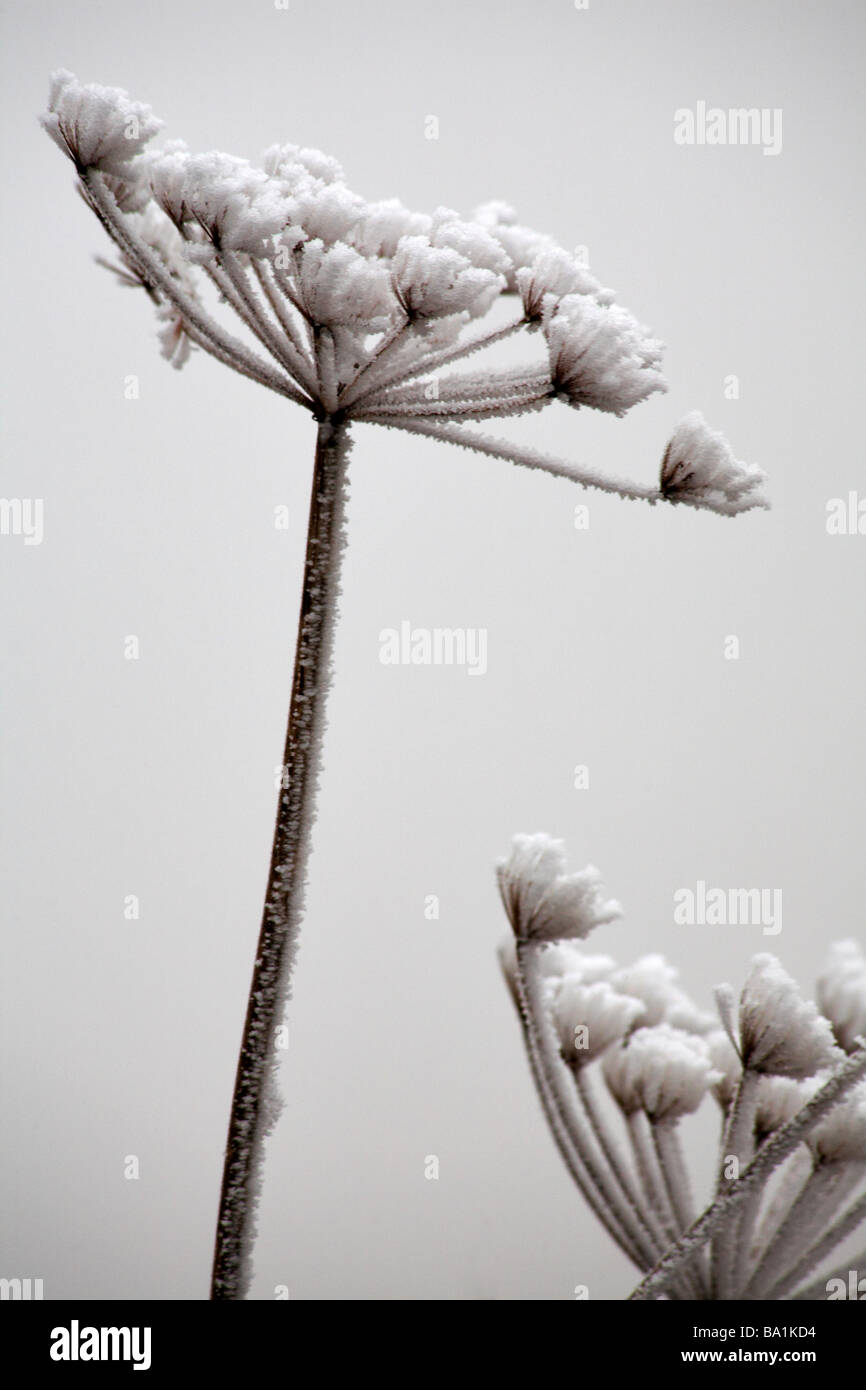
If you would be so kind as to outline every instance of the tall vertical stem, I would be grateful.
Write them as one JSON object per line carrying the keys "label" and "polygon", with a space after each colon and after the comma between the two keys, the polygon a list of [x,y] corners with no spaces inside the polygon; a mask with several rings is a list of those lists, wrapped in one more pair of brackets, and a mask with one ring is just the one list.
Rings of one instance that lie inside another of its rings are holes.
{"label": "tall vertical stem", "polygon": [[331,667],[344,531],[349,443],[346,424],[338,419],[325,419],[318,428],[295,662],[274,838],[261,928],[241,1045],[229,1124],[216,1236],[211,1291],[211,1299],[236,1300],[245,1297],[251,1277],[251,1256],[264,1153],[264,1142],[275,1116],[276,1031],[288,994],[302,915]]}

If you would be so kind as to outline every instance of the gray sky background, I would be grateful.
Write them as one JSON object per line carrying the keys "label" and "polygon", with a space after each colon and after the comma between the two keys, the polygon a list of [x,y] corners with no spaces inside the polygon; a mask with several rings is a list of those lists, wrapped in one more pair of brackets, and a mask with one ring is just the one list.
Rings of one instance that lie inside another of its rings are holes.
{"label": "gray sky background", "polygon": [[[205,1298],[225,1130],[267,865],[289,687],[314,427],[300,411],[198,354],[180,374],[159,358],[150,307],[92,263],[111,248],[75,193],[71,168],[36,125],[53,67],[130,90],[193,147],[255,156],[275,140],[312,144],[338,157],[357,191],[427,209],[503,198],[566,246],[587,245],[596,275],[667,342],[670,389],[621,420],[555,408],[501,433],[649,482],[675,421],[695,407],[769,474],[774,511],[734,519],[623,502],[436,443],[363,426],[355,431],[348,550],[315,850],[282,1081],[288,1107],[269,1148],[254,1297],[287,1283],[293,1298],[566,1299],[583,1282],[594,1299],[624,1297],[633,1275],[572,1189],[540,1116],[494,951],[505,930],[492,870],[515,831],[545,829],[566,839],[573,867],[594,861],[628,914],[593,940],[624,961],[653,949],[667,953],[702,1006],[718,980],[742,981],[752,952],[771,948],[810,990],[830,939],[863,934],[863,537],[826,534],[826,502],[864,485],[862,458],[862,181],[855,157],[863,113],[861,4],[596,0],[583,12],[564,0],[355,3],[69,3],[3,4],[4,496],[44,498],[44,544],[0,536],[3,583],[3,1275],[44,1278],[46,1297]],[[406,618],[416,625],[487,628],[489,672],[380,666],[378,633]],[[674,925],[672,893],[696,883],[783,889],[783,932]],[[782,109],[783,150],[675,145],[673,112],[697,103]],[[689,1129],[689,1150],[703,1196],[716,1140],[710,1108]],[[141,920],[124,921],[124,895],[140,895]],[[589,502],[590,530],[574,530],[574,505]],[[125,635],[140,637],[141,660],[123,660]],[[590,790],[573,789],[574,765],[589,765]],[[290,507],[290,532],[273,529],[278,503]],[[440,896],[440,920],[424,920],[426,894]],[[439,1156],[439,1182],[424,1180],[425,1155]],[[127,1154],[139,1156],[140,1180],[123,1179]],[[740,661],[723,659],[729,634],[740,637]],[[123,399],[127,375],[139,376],[140,399]],[[740,399],[724,398],[727,375],[739,377]]]}

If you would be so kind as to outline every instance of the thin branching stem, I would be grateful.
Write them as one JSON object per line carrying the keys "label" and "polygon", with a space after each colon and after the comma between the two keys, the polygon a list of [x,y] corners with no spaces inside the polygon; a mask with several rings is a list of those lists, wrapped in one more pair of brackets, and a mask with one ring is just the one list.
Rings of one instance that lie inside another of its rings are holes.
{"label": "thin branching stem", "polygon": [[632,1212],[633,1218],[643,1229],[655,1252],[654,1259],[658,1258],[667,1247],[669,1240],[651,1211],[645,1209],[633,1175],[624,1156],[619,1152],[615,1140],[608,1130],[585,1065],[577,1064],[572,1067],[576,1088],[593,1133],[601,1151]]}
{"label": "thin branching stem", "polygon": [[356,404],[413,378],[428,375],[442,367],[481,350],[507,338],[527,324],[526,317],[522,316],[500,328],[461,342],[452,347],[429,352],[400,367],[390,376],[383,380],[378,379],[377,374],[373,373],[374,380],[366,382],[366,388],[355,400]]}
{"label": "thin branching stem", "polygon": [[[754,1124],[760,1080],[758,1073],[746,1066],[741,1074],[729,1115],[723,1142],[722,1164],[716,1190],[718,1196],[732,1189],[737,1177],[726,1177],[725,1166],[732,1162],[737,1165],[737,1174],[744,1170],[754,1153]],[[749,1205],[744,1203],[743,1208],[732,1216],[731,1220],[717,1232],[712,1241],[711,1258],[711,1283],[715,1298],[724,1299],[732,1298],[736,1274],[738,1233],[741,1219]]]}
{"label": "thin branching stem", "polygon": [[755,1299],[764,1298],[767,1290],[782,1278],[802,1245],[814,1239],[817,1233],[831,1218],[852,1187],[863,1176],[860,1164],[836,1162],[820,1162],[816,1167],[761,1258],[744,1292],[744,1297]]}
{"label": "thin branching stem", "polygon": [[288,302],[279,292],[269,263],[258,258],[251,258],[252,269],[266,298],[283,331],[290,354],[296,364],[295,375],[310,395],[315,395],[315,369],[287,307]]}
{"label": "thin branching stem", "polygon": [[[219,251],[219,263],[230,281],[243,307],[242,317],[250,329],[270,354],[294,379],[298,381],[298,360],[291,343],[287,344],[280,334],[278,327],[271,321],[251,289],[243,266],[236,255],[230,252]],[[302,380],[298,383],[305,389],[309,389],[308,384]]]}
{"label": "thin branching stem", "polygon": [[564,1094],[557,1071],[558,1059],[555,1046],[551,1046],[546,1009],[538,973],[535,948],[531,942],[517,940],[516,946],[516,980],[518,1005],[524,1029],[533,1077],[549,1125],[565,1162],[584,1199],[618,1245],[639,1269],[645,1269],[647,1264],[635,1249],[628,1235],[606,1201],[596,1188],[575,1140],[576,1125],[574,1113]]}
{"label": "thin branching stem", "polygon": [[634,1300],[642,1301],[661,1297],[683,1268],[748,1197],[750,1193],[766,1181],[770,1173],[790,1155],[823,1118],[866,1073],[866,1043],[861,1043],[805,1106],[764,1144],[731,1191],[717,1198],[699,1217],[629,1297]]}
{"label": "thin branching stem", "polygon": [[360,368],[355,376],[342,391],[339,398],[340,408],[347,409],[363,391],[362,382],[378,365],[384,363],[404,338],[412,323],[410,316],[406,315],[402,320],[397,322],[384,334],[367,361]]}
{"label": "thin branching stem", "polygon": [[215,324],[191,296],[187,295],[147,245],[129,229],[103,176],[96,169],[85,169],[80,176],[88,195],[88,201],[104,227],[119,248],[132,262],[147,283],[171,302],[186,323],[195,330],[199,344],[209,351],[211,343],[218,351],[213,354],[234,366],[241,374],[251,378],[299,404],[309,407],[313,403],[298,391],[288,378],[273,371],[269,364],[252,353],[240,342]]}

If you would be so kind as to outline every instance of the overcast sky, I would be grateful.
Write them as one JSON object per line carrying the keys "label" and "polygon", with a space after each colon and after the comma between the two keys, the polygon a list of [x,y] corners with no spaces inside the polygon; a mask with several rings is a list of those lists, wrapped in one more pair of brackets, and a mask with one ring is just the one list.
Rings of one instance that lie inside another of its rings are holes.
{"label": "overcast sky", "polygon": [[[567,247],[587,246],[595,274],[666,341],[669,389],[621,420],[559,407],[515,424],[510,437],[650,483],[674,423],[694,407],[769,475],[773,510],[734,519],[622,501],[431,441],[360,425],[355,434],[347,557],[314,857],[281,1082],[288,1106],[269,1147],[253,1296],[342,1299],[568,1299],[579,1283],[595,1298],[623,1298],[633,1273],[574,1193],[542,1119],[494,952],[506,929],[492,871],[515,831],[544,829],[565,839],[574,868],[594,862],[627,914],[593,941],[622,960],[662,950],[704,1008],[718,980],[741,984],[753,952],[771,948],[810,992],[830,939],[864,935],[863,536],[827,534],[827,503],[864,485],[862,455],[862,72],[863,7],[856,0],[794,6],[781,0],[633,0],[383,3],[241,0],[3,4],[4,497],[44,499],[43,543],[0,536],[3,577],[3,1276],[43,1277],[46,1297],[206,1298],[227,1116],[266,874],[290,680],[314,428],[303,412],[199,354],[179,373],[159,357],[150,305],[93,264],[108,245],[74,190],[71,168],[37,126],[52,68],[130,90],[193,147],[254,156],[277,140],[314,145],[338,157],[357,191],[427,210],[502,198]],[[782,890],[784,927],[682,927],[673,920],[673,892],[698,882]],[[380,664],[379,632],[402,623],[486,630],[488,671]],[[781,148],[676,144],[674,112],[698,105],[778,111]],[[708,1107],[689,1129],[689,1155],[703,1196],[712,1164],[717,1118]],[[589,503],[589,530],[574,529],[576,504]],[[128,635],[140,638],[140,660],[123,658]],[[277,505],[288,506],[289,531],[273,527]],[[140,898],[140,919],[124,919],[129,894]],[[439,1157],[439,1181],[424,1178],[427,1156]],[[589,768],[589,789],[574,788],[576,765]]]}

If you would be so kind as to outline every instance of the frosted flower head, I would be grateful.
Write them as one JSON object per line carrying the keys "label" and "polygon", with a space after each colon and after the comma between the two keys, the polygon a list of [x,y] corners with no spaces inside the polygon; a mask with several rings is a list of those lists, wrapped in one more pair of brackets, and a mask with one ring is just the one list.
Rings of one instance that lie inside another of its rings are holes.
{"label": "frosted flower head", "polygon": [[718,1030],[718,1021],[715,1015],[707,1011],[700,1010],[684,992],[678,990],[665,1010],[664,1021],[678,1029],[706,1038]]}
{"label": "frosted flower head", "polygon": [[505,274],[510,268],[510,259],[499,242],[480,223],[461,219],[456,211],[442,207],[435,209],[430,220],[429,236],[432,246],[455,250],[475,267],[487,270],[503,278],[498,288],[503,288]]}
{"label": "frosted flower head", "polygon": [[263,172],[244,160],[216,152],[188,156],[185,161],[185,181],[182,200],[191,217],[199,224],[214,247],[260,257],[266,254],[268,240],[289,222],[289,204],[278,185]]}
{"label": "frosted flower head", "polygon": [[783,1076],[768,1075],[762,1077],[758,1086],[754,1122],[754,1137],[757,1147],[795,1116],[809,1097],[802,1083]]}
{"label": "frosted flower head", "polygon": [[560,941],[548,945],[538,956],[539,974],[557,984],[567,979],[576,979],[586,984],[609,979],[616,967],[613,957],[602,954],[589,954],[574,941]]}
{"label": "frosted flower head", "polygon": [[394,288],[402,307],[409,318],[433,319],[461,312],[477,317],[486,313],[501,290],[503,279],[491,270],[474,266],[465,256],[449,247],[434,246],[426,235],[401,237],[391,264]]}
{"label": "frosted flower head", "polygon": [[849,1100],[835,1107],[824,1121],[813,1129],[807,1140],[815,1159],[820,1162],[852,1163],[861,1164],[866,1163],[866,1088],[862,1085],[854,1091]]}
{"label": "frosted flower head", "polygon": [[362,221],[366,212],[366,203],[361,197],[355,194],[343,183],[336,182],[328,184],[312,184],[289,199],[287,219],[291,224],[300,227],[307,238],[320,240],[326,243],[349,242],[353,233]]}
{"label": "frosted flower head", "polygon": [[866,956],[858,942],[850,939],[833,943],[829,951],[828,962],[817,983],[817,1002],[822,1013],[830,1022],[839,1046],[848,1051],[852,1051],[858,1038],[866,1038]]}
{"label": "frosted flower head", "polygon": [[300,251],[299,290],[305,312],[311,321],[323,326],[363,324],[368,331],[380,331],[397,311],[397,304],[392,292],[388,274],[380,262],[363,256],[352,247],[340,242],[328,247],[318,239],[304,244]]}
{"label": "frosted flower head", "polygon": [[603,899],[600,872],[590,865],[578,873],[564,873],[566,863],[563,843],[543,834],[514,836],[510,857],[497,865],[497,876],[501,897],[514,932],[518,938],[542,942],[582,938],[597,926],[622,916],[618,902]]}
{"label": "frosted flower head", "polygon": [[640,1027],[630,1035],[628,1041],[607,1051],[602,1064],[607,1087],[626,1115],[642,1109],[656,1123],[671,1123],[696,1110],[710,1087],[719,1078],[710,1061],[709,1051],[704,1041],[664,1023],[651,1027]]}
{"label": "frosted flower head", "polygon": [[[654,505],[662,495],[730,512],[755,503],[718,503],[719,469],[706,493],[696,492],[695,469],[684,470],[672,454],[662,490],[606,477],[592,467],[466,427],[478,422],[538,413],[558,400],[619,415],[666,386],[660,372],[662,345],[603,289],[582,260],[545,235],[519,223],[511,207],[488,202],[469,220],[447,206],[415,213],[393,198],[370,203],[347,186],[340,163],[320,151],[291,144],[272,145],[256,163],[216,151],[196,155],[176,141],[156,151],[145,147],[161,123],[119,89],[86,86],[63,70],[52,81],[45,128],[76,164],[83,196],[124,258],[123,284],[142,286],[158,310],[162,351],[175,366],[186,359],[190,345],[342,431],[356,420],[426,436]],[[184,260],[197,276],[192,283],[165,266],[128,217],[160,208],[181,236]],[[504,366],[487,364],[441,377],[440,370],[519,334],[547,344],[547,366],[535,358]],[[475,324],[507,293],[521,294],[522,312],[479,329]],[[549,908],[587,890],[593,873],[589,870],[552,894]],[[698,1031],[705,1027],[684,1003],[675,1020]]]}
{"label": "frosted flower head", "polygon": [[556,301],[573,294],[590,295],[597,299],[601,296],[610,303],[610,292],[604,290],[594,276],[571,255],[559,247],[551,246],[541,250],[530,265],[516,269],[515,280],[520,293],[527,319],[540,320],[546,307],[553,309]]}
{"label": "frosted flower head", "polygon": [[777,958],[767,952],[753,957],[752,967],[741,994],[739,1008],[739,1048],[744,1067],[761,1073],[803,1079],[837,1062],[840,1057],[830,1024],[811,1001],[803,1000],[794,981],[783,968]]}
{"label": "frosted flower head", "polygon": [[588,984],[575,975],[564,978],[555,995],[552,1010],[563,1059],[575,1066],[581,1066],[594,1060],[613,1043],[621,1039],[643,1014],[643,1006],[633,997],[619,993],[603,980]]}
{"label": "frosted flower head", "polygon": [[557,302],[551,312],[545,312],[542,323],[549,350],[551,379],[559,396],[574,407],[586,406],[620,416],[655,392],[668,389],[659,369],[663,347],[661,343],[649,337],[629,312],[615,305],[602,305],[583,294],[569,294]]}
{"label": "frosted flower head", "polygon": [[432,218],[427,214],[412,212],[396,198],[366,204],[362,215],[353,228],[348,238],[352,245],[362,254],[368,256],[379,256],[388,259],[393,258],[401,238],[416,235],[428,235],[432,225]]}
{"label": "frosted flower head", "polygon": [[509,265],[505,272],[507,290],[512,293],[519,292],[517,275],[522,268],[529,267],[545,251],[559,249],[552,237],[525,226],[518,225],[516,212],[508,204],[498,201],[491,201],[477,208],[473,217],[500,243],[508,258]]}
{"label": "frosted flower head", "polygon": [[131,160],[141,153],[147,143],[162,127],[163,123],[154,116],[150,107],[132,100],[124,90],[93,84],[82,84],[72,73],[61,69],[51,75],[48,109],[40,119],[43,127],[63,152],[71,158],[79,170],[93,169],[123,177]]}
{"label": "frosted flower head", "polygon": [[649,954],[618,970],[612,977],[612,984],[622,992],[631,995],[640,1000],[644,1007],[644,1023],[650,1027],[665,1021],[669,1010],[681,1002],[685,996],[675,983],[679,973],[659,954]]}
{"label": "frosted flower head", "polygon": [[718,505],[732,511],[767,505],[759,491],[767,479],[762,469],[736,460],[724,435],[711,429],[699,411],[692,411],[681,420],[667,446],[661,464],[660,491],[668,500],[689,499]]}
{"label": "frosted flower head", "polygon": [[316,149],[299,147],[293,144],[276,144],[269,147],[262,156],[261,166],[266,173],[282,180],[290,186],[304,185],[314,181],[321,184],[343,183],[344,173],[338,161]]}

